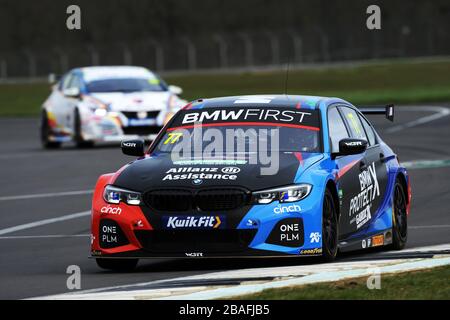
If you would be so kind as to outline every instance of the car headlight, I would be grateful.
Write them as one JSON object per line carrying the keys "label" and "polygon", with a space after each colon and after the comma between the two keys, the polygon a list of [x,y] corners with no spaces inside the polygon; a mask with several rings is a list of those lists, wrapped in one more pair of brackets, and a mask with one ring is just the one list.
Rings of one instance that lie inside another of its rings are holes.
{"label": "car headlight", "polygon": [[102,108],[97,108],[97,110],[96,108],[94,112],[95,114],[96,115],[102,117],[107,115],[108,111],[106,109]]}
{"label": "car headlight", "polygon": [[106,202],[113,204],[119,204],[120,202],[124,202],[128,204],[129,205],[140,205],[141,201],[141,193],[123,189],[119,188],[109,185],[107,185],[104,190],[103,197]]}
{"label": "car headlight", "polygon": [[303,199],[309,195],[313,186],[309,184],[299,184],[295,185],[289,186],[253,192],[253,202],[257,204],[268,204],[272,202],[277,200],[281,203],[291,202],[295,202]]}

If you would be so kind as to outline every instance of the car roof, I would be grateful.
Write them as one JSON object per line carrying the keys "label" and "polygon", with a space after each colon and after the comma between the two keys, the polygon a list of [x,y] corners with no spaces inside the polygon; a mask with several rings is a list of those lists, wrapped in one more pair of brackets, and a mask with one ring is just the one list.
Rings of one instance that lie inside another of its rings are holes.
{"label": "car roof", "polygon": [[216,108],[231,107],[249,108],[257,106],[260,107],[264,106],[271,107],[290,107],[298,109],[318,109],[322,105],[327,106],[333,103],[341,103],[350,104],[342,99],[317,96],[299,95],[264,94],[262,95],[255,95],[233,96],[213,98],[195,100],[188,104],[185,108],[190,109]]}
{"label": "car roof", "polygon": [[140,78],[149,79],[156,78],[155,74],[149,70],[143,67],[131,66],[97,66],[93,67],[85,67],[74,70],[81,73],[85,81],[88,82],[99,80],[121,78]]}

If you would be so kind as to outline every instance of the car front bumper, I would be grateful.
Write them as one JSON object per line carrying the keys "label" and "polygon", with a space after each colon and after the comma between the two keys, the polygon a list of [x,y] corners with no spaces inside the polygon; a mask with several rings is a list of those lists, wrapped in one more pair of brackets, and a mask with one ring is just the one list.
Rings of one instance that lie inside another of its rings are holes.
{"label": "car front bumper", "polygon": [[[252,205],[242,214],[232,212],[221,214],[222,226],[217,228],[168,229],[161,223],[166,215],[154,212],[144,206],[130,206],[122,203],[114,205],[105,202],[99,191],[94,197],[92,215],[92,229],[91,256],[97,258],[153,258],[230,257],[316,256],[322,254],[322,196],[318,187],[306,198],[296,203],[282,204],[275,202],[265,205]],[[208,217],[213,217],[218,213],[211,213],[205,212],[198,215]],[[184,215],[176,213],[177,218]]]}

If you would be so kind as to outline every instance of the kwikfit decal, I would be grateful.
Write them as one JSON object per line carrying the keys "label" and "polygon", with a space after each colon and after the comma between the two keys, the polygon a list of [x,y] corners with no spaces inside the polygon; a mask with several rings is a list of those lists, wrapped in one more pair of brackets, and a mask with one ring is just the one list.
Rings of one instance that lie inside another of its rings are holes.
{"label": "kwikfit decal", "polygon": [[375,198],[380,196],[379,183],[377,177],[375,166],[375,163],[372,163],[367,169],[359,174],[360,189],[360,193],[351,199],[350,203],[349,216],[354,217],[350,220],[350,224],[356,224],[356,229],[359,229],[371,219],[371,209],[372,203],[375,199]]}
{"label": "kwikfit decal", "polygon": [[163,216],[163,222],[164,226],[169,229],[216,229],[223,228],[225,220],[223,216]]}

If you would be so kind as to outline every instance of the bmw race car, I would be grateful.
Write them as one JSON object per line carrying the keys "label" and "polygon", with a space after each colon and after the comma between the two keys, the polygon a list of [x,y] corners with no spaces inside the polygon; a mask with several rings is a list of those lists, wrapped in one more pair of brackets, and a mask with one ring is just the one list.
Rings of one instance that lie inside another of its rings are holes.
{"label": "bmw race car", "polygon": [[60,81],[53,86],[51,94],[42,106],[40,134],[43,147],[48,148],[59,147],[62,142],[75,141],[78,147],[89,146],[96,142],[119,142],[123,140],[142,137],[151,140],[174,113],[187,103],[177,96],[182,92],[181,88],[174,86],[169,86],[154,73],[142,67],[122,66],[111,66],[109,67],[90,67],[75,69],[64,75]]}
{"label": "bmw race car", "polygon": [[140,258],[165,257],[225,257],[320,256],[323,261],[332,261],[341,252],[384,246],[402,250],[407,240],[407,220],[411,199],[410,180],[407,172],[393,151],[381,138],[364,114],[384,114],[393,121],[394,110],[392,105],[381,108],[357,108],[348,102],[336,98],[284,95],[263,96],[255,95],[197,100],[186,105],[169,121],[145,153],[143,140],[122,141],[122,151],[137,158],[114,173],[102,175],[98,180],[93,197],[91,253],[100,267],[113,270],[132,269]]}

